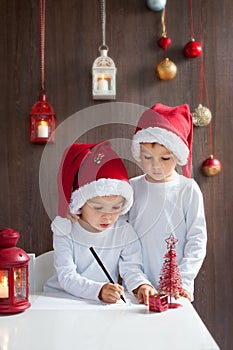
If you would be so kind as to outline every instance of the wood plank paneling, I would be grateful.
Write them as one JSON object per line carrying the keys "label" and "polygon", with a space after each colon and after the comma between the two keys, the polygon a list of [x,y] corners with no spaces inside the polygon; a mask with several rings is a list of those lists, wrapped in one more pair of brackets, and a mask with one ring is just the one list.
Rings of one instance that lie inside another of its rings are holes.
{"label": "wood plank paneling", "polygon": [[[211,110],[213,114],[213,144],[215,157],[221,160],[224,169],[217,177],[205,178],[200,171],[201,162],[209,156],[209,127],[195,128],[194,133],[193,156],[194,176],[203,191],[208,229],[208,242],[207,257],[196,281],[195,306],[200,315],[223,350],[229,350],[231,346],[232,317],[233,304],[231,296],[233,287],[232,266],[233,235],[232,220],[233,199],[232,195],[233,185],[233,120],[232,116],[233,102],[231,95],[233,88],[233,43],[232,39],[233,25],[233,4],[231,0],[202,0],[199,7],[199,1],[193,2],[193,15],[196,40],[200,38],[199,24],[201,8],[203,16],[204,62]],[[50,220],[43,205],[40,194],[39,179],[40,162],[45,146],[30,144],[29,139],[29,112],[39,93],[39,0],[0,0],[0,20],[1,40],[0,63],[1,70],[0,89],[0,227],[13,227],[21,233],[20,246],[27,251],[39,254],[52,248],[52,236],[50,230]],[[115,61],[117,68],[117,102],[137,104],[148,107],[157,102],[173,105],[189,103],[192,109],[198,106],[200,93],[200,59],[188,59],[183,57],[183,48],[190,38],[189,0],[168,1],[166,18],[168,35],[173,39],[168,51],[169,58],[177,64],[178,70],[177,78],[170,81],[161,81],[156,78],[155,67],[165,56],[164,52],[158,48],[156,42],[162,31],[160,19],[161,13],[150,11],[146,5],[146,1],[136,0],[107,0],[106,4],[107,16],[107,30],[106,39],[110,49],[108,54]],[[69,116],[85,108],[106,102],[92,100],[91,91],[91,67],[94,60],[98,55],[98,48],[101,43],[100,16],[99,1],[86,0],[48,0],[46,6],[45,79],[48,99],[55,110],[58,125],[67,120]],[[84,118],[79,126],[87,130],[79,139],[83,142],[95,142],[105,138],[131,139],[134,130],[133,126],[108,123],[89,130],[89,120]],[[130,176],[140,173],[140,169],[132,162],[126,158],[125,162]]]}

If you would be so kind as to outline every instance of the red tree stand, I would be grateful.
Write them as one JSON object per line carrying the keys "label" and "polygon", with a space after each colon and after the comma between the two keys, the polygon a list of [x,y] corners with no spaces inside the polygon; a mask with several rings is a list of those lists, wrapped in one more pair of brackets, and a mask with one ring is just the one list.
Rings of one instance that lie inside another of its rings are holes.
{"label": "red tree stand", "polygon": [[176,308],[183,305],[176,303],[172,303],[172,297],[176,297],[182,290],[182,283],[178,266],[176,258],[177,258],[175,247],[176,243],[177,243],[178,239],[171,234],[166,240],[168,250],[164,257],[164,262],[160,273],[160,277],[158,287],[158,292],[162,294],[168,294],[170,298],[169,308]]}

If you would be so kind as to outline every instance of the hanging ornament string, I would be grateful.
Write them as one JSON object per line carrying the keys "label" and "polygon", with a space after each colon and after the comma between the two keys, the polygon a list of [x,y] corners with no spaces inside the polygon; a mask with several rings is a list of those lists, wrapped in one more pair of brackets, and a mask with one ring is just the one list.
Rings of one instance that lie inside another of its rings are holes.
{"label": "hanging ornament string", "polygon": [[106,46],[106,13],[105,0],[101,0],[101,20],[102,36],[102,46]]}
{"label": "hanging ornament string", "polygon": [[[169,58],[165,56],[165,58],[158,64],[156,68],[157,76],[162,80],[169,80],[174,79],[177,73],[177,68],[174,62],[169,59]],[[171,43],[171,38],[167,36],[166,27],[166,6],[164,6],[164,7],[161,14],[161,18],[162,32],[161,36],[158,40],[157,42],[158,46],[162,48],[165,52],[168,48],[168,47]]]}
{"label": "hanging ornament string", "polygon": [[41,88],[41,92],[44,93],[45,93],[44,72],[44,53],[45,45],[44,47],[45,39],[45,0],[40,0],[40,70]]}
{"label": "hanging ornament string", "polygon": [[[209,108],[210,104],[208,92],[205,71],[204,58],[202,55],[201,59],[200,72],[200,101],[204,100],[203,99],[203,95],[205,92],[206,103],[207,107],[203,107],[200,103],[197,113],[200,117],[196,119],[200,126],[207,125],[209,124],[209,148],[210,156],[205,160],[203,162],[201,166],[202,171],[205,176],[214,176],[218,174],[221,170],[222,166],[220,161],[213,156],[213,141],[212,116]],[[201,44],[203,44],[203,36],[202,17],[202,13],[201,0],[199,0],[200,25],[200,36]]]}
{"label": "hanging ornament string", "polygon": [[189,58],[195,58],[201,55],[202,53],[202,48],[201,44],[194,39],[194,29],[193,10],[193,5],[192,0],[190,0],[189,6],[190,8],[190,29],[191,39],[184,47],[184,55]]}
{"label": "hanging ornament string", "polygon": [[162,11],[161,18],[162,32],[161,36],[158,40],[157,42],[158,46],[160,46],[163,50],[167,50],[168,46],[171,44],[171,40],[168,36],[167,38],[166,25],[166,7],[164,7]]}
{"label": "hanging ornament string", "polygon": [[[204,56],[202,54],[201,58],[200,71],[200,93],[199,100],[200,98],[200,103],[203,104],[204,94],[205,92],[206,104],[206,105],[210,112],[210,104],[208,91],[205,72]],[[209,149],[211,156],[213,153],[213,148],[212,129],[212,124],[211,119],[210,117],[209,128]],[[203,36],[202,17],[202,10],[201,7],[199,12],[200,14],[200,40],[202,47],[203,45]]]}
{"label": "hanging ornament string", "polygon": [[193,9],[192,0],[190,0],[190,31],[191,39],[194,39],[194,29],[193,14]]}
{"label": "hanging ornament string", "polygon": [[164,7],[162,11],[161,19],[162,29],[162,36],[166,36],[167,35],[166,30],[166,7]]}

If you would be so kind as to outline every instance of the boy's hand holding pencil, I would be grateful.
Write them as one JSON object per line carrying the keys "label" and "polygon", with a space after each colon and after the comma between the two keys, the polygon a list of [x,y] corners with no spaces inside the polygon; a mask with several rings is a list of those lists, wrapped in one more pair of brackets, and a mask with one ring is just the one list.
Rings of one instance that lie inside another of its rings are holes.
{"label": "boy's hand holding pencil", "polygon": [[107,283],[102,287],[100,292],[99,295],[99,299],[106,303],[115,303],[119,300],[120,300],[123,295],[124,290],[123,286],[122,286],[118,284]]}

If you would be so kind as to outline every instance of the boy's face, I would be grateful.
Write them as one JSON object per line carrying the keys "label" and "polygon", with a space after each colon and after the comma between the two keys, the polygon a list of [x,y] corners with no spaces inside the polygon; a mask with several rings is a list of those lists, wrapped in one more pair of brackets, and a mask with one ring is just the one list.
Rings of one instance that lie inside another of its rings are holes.
{"label": "boy's face", "polygon": [[172,180],[176,175],[175,169],[177,162],[177,158],[165,147],[157,143],[142,143],[140,146],[140,152],[141,164],[143,171],[147,174],[146,177],[149,182],[166,182]]}
{"label": "boy's face", "polygon": [[118,219],[121,212],[123,208],[125,200],[123,196],[117,195],[107,196],[95,197],[87,201],[81,210],[82,214],[80,218],[80,224],[87,230],[91,232],[101,232],[112,226]]}

